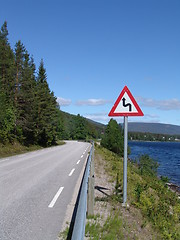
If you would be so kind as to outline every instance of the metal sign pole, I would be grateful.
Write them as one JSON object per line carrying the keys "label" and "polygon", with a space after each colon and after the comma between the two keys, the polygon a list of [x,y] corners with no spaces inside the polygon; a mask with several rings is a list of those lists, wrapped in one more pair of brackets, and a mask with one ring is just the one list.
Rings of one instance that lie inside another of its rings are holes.
{"label": "metal sign pole", "polygon": [[126,115],[124,118],[124,155],[123,170],[123,206],[126,206],[127,196],[127,154],[128,138],[128,118]]}
{"label": "metal sign pole", "polygon": [[109,116],[111,117],[124,116],[124,153],[123,172],[123,206],[128,206],[126,202],[127,200],[127,158],[128,138],[128,116],[144,116],[143,112],[142,111],[131,93],[127,86],[125,86],[121,92],[114,105],[108,115]]}

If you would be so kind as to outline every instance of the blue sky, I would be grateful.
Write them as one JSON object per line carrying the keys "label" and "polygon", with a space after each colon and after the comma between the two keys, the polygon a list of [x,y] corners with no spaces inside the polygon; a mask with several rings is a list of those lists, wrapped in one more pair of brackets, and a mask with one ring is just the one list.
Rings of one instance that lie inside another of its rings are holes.
{"label": "blue sky", "polygon": [[[180,0],[70,0],[35,0],[27,1],[21,0],[1,1],[0,14],[0,26],[6,20],[8,24],[9,36],[9,41],[13,49],[18,40],[22,41],[29,53],[33,55],[38,70],[41,57],[44,61],[50,88],[55,94],[61,106],[61,110],[74,114],[78,114],[106,124],[109,120],[108,114],[124,86],[127,85],[144,113],[144,117],[129,117],[129,121],[158,122],[180,125],[180,4]],[[123,122],[123,118],[119,117],[117,122]]]}

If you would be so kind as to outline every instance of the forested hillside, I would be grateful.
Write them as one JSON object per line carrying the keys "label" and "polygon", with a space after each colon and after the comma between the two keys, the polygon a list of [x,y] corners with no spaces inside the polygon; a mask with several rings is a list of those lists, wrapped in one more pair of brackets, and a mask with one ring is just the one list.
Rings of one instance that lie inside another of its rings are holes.
{"label": "forested hillside", "polygon": [[75,116],[60,111],[60,107],[57,103],[54,93],[50,89],[48,84],[46,70],[42,59],[37,70],[33,58],[29,53],[21,41],[17,42],[14,49],[11,48],[8,39],[8,35],[7,22],[4,22],[0,31],[0,108],[0,142],[4,144],[17,141],[24,145],[34,145],[49,146],[55,144],[58,139],[78,139],[99,138],[103,127],[95,125],[79,115]]}
{"label": "forested hillside", "polygon": [[129,122],[128,127],[129,132],[133,132],[150,133],[159,134],[176,135],[180,135],[180,126],[176,125],[168,124],[159,123],[155,123],[135,122]]}
{"label": "forested hillside", "polygon": [[104,133],[105,125],[99,124],[83,117],[78,114],[77,116],[61,111],[58,111],[58,121],[59,119],[58,128],[58,138],[60,139],[64,139],[83,140],[96,139],[101,138],[102,133]]}

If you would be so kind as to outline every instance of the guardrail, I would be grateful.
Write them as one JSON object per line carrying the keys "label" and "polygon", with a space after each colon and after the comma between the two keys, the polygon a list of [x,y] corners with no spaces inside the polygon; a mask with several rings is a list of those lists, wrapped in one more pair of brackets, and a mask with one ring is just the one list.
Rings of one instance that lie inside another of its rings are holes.
{"label": "guardrail", "polygon": [[[80,194],[79,199],[79,203],[78,203],[76,215],[74,225],[71,239],[74,240],[83,240],[85,235],[86,214],[87,212],[87,197],[91,202],[93,198],[94,200],[94,197],[88,197],[88,192],[92,192],[90,191],[88,191],[88,179],[89,177],[94,179],[94,172],[92,176],[91,177],[90,170],[92,161],[93,163],[94,153],[94,143],[92,143],[92,145],[89,156],[87,162],[85,171],[84,176],[82,181],[82,185]],[[90,209],[92,209],[92,204],[95,204],[92,201],[90,205],[91,205]],[[94,186],[92,186],[90,187],[94,189]]]}

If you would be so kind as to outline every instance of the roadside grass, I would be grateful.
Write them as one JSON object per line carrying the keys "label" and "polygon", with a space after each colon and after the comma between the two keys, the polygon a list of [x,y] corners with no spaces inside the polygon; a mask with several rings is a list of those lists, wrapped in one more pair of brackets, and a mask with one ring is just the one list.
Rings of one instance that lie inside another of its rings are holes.
{"label": "roadside grass", "polygon": [[65,142],[61,140],[57,140],[56,143],[58,145],[64,145],[65,143]]}
{"label": "roadside grass", "polygon": [[[143,174],[135,163],[128,161],[128,167],[127,171],[128,181],[127,195],[130,208],[139,210],[141,212],[143,219],[141,223],[141,229],[148,228],[152,236],[150,239],[180,240],[180,202],[176,194],[167,188],[164,182],[155,176],[151,176],[147,174]],[[115,183],[115,187],[113,195],[106,201],[110,201],[113,209],[110,215],[106,220],[104,224],[100,224],[100,220],[88,222],[86,228],[86,236],[90,239],[114,239],[141,239],[136,236],[136,232],[132,233],[132,227],[128,223],[128,219],[125,221],[119,213],[121,208],[123,183],[123,160],[119,156],[100,146],[96,146],[96,152],[101,155],[105,162],[105,167],[106,173],[111,176],[111,181]]]}
{"label": "roadside grass", "polygon": [[22,145],[18,142],[14,142],[12,145],[11,143],[5,144],[0,144],[0,158],[7,157],[19,154],[25,153],[30,151],[34,151],[37,150],[42,149],[42,147],[34,145],[27,147]]}
{"label": "roadside grass", "polygon": [[[67,226],[64,231],[60,232],[59,237],[58,239],[61,240],[67,240],[68,238],[69,230],[69,226]],[[69,225],[69,224],[68,223],[68,225]]]}
{"label": "roadside grass", "polygon": [[[0,158],[8,157],[11,156],[19,154],[22,154],[27,152],[39,150],[43,148],[44,147],[42,147],[38,145],[25,146],[20,144],[19,142],[15,141],[15,142],[11,144],[12,143],[8,143],[4,144],[0,143]],[[62,141],[57,141],[57,145],[62,145],[66,143]]]}
{"label": "roadside grass", "polygon": [[106,219],[106,220],[103,226],[101,226],[100,221],[99,223],[97,218],[96,221],[90,222],[87,223],[86,227],[86,231],[85,235],[90,239],[98,240],[100,239],[104,240],[117,239],[123,239],[123,222],[121,217],[117,214],[110,216]]}

